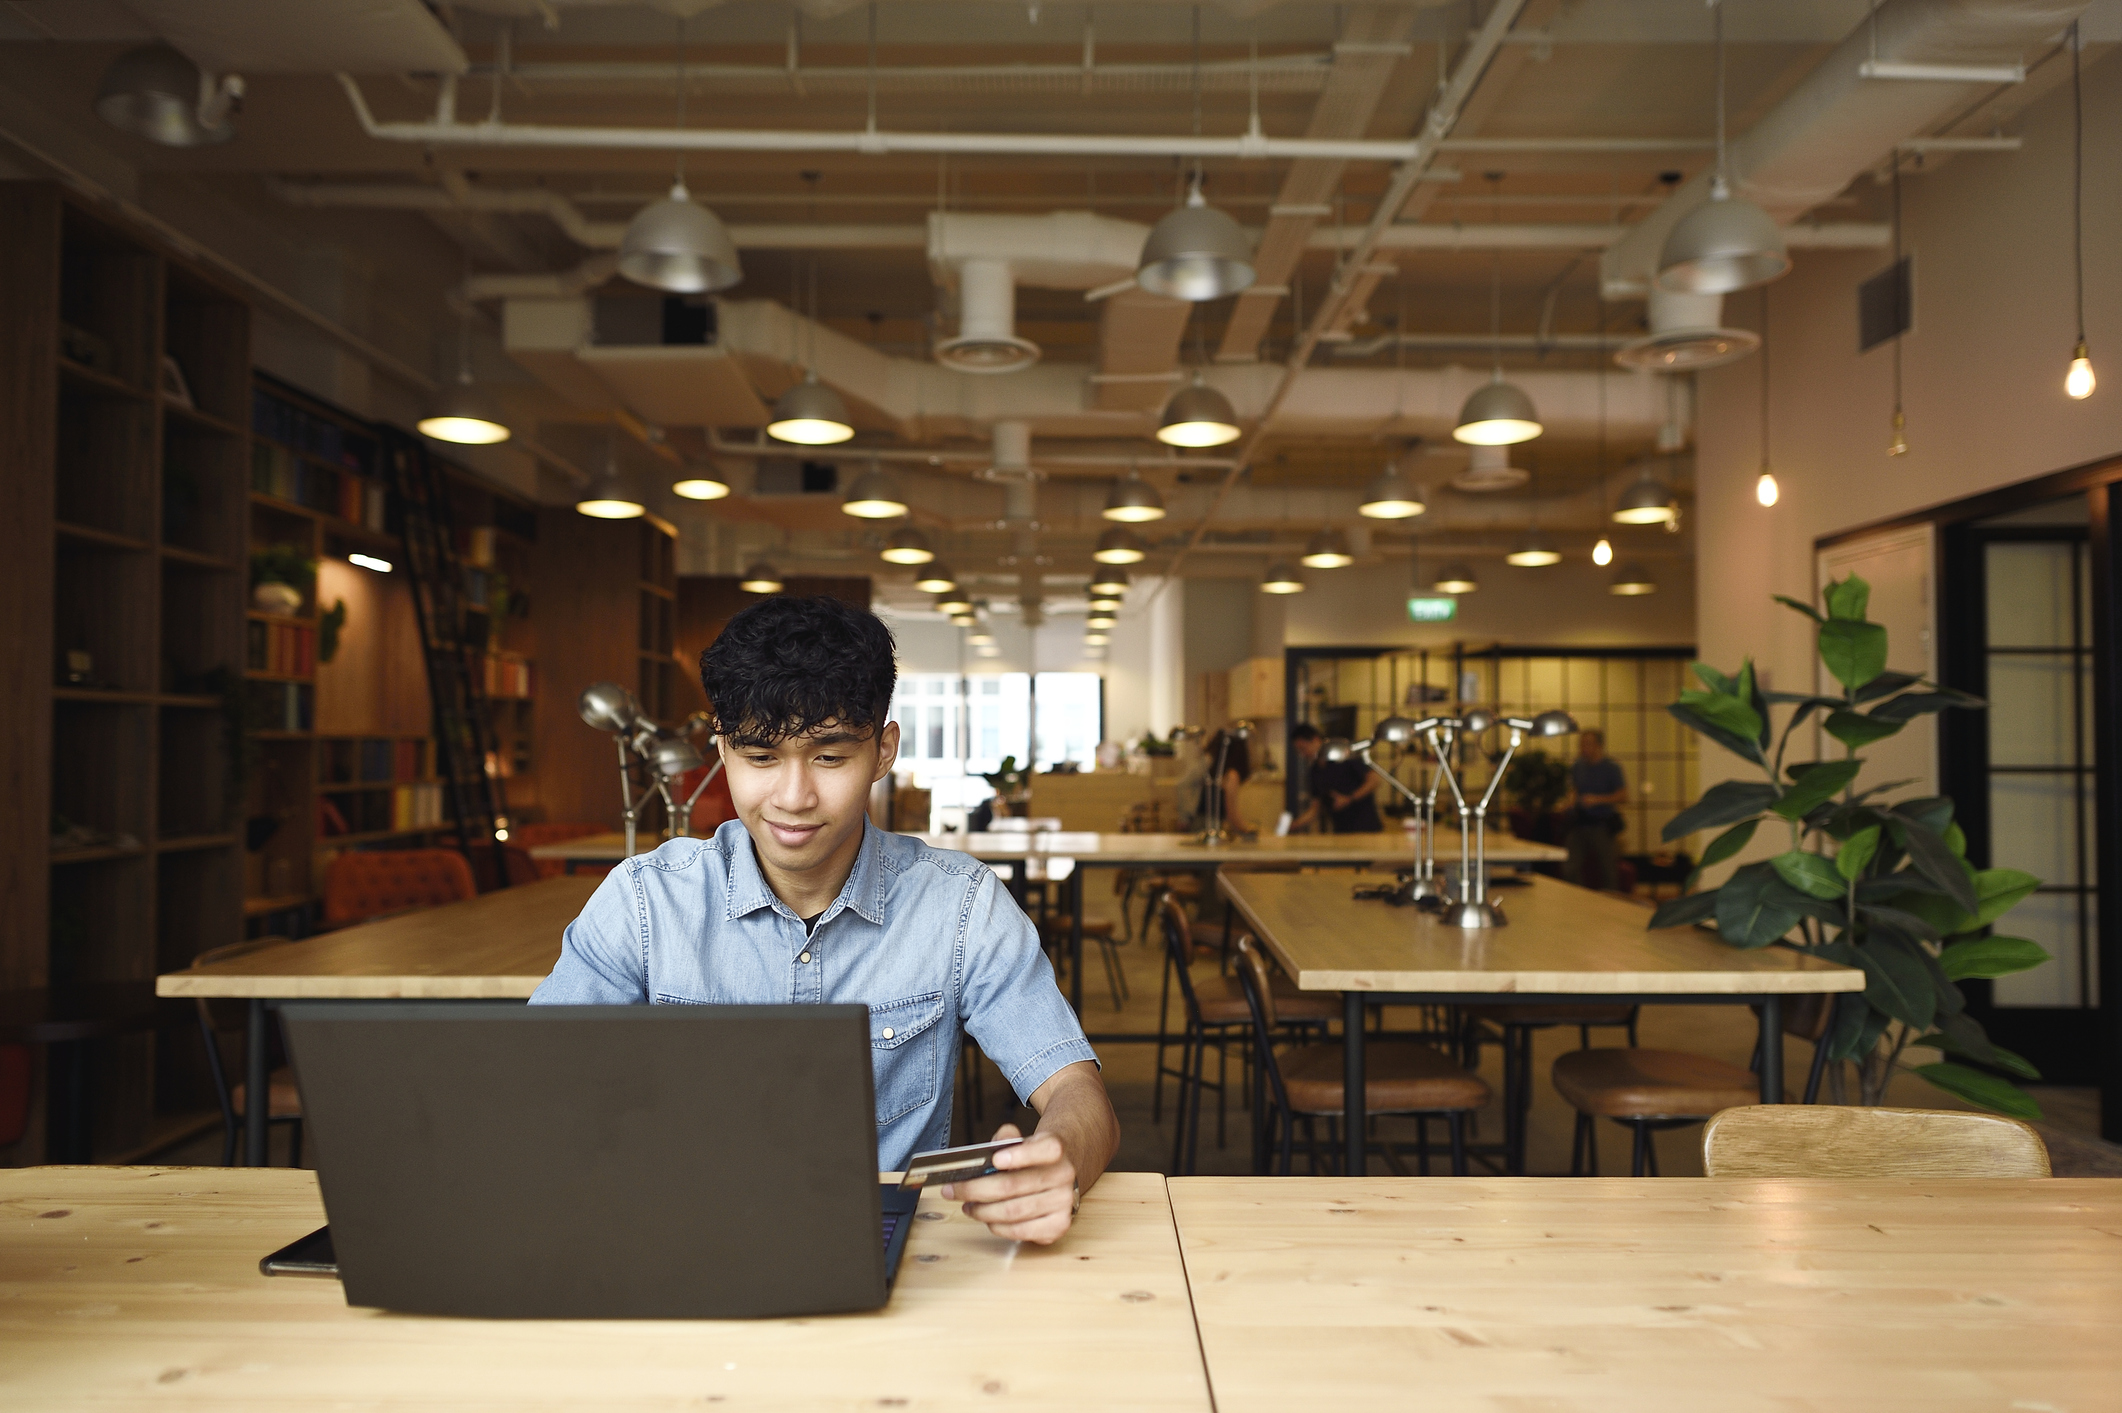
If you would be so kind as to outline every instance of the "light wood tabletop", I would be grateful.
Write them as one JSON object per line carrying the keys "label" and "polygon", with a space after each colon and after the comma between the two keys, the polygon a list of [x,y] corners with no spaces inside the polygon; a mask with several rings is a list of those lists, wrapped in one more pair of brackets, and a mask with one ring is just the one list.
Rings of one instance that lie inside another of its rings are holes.
{"label": "light wood tabletop", "polygon": [[1781,947],[1741,951],[1692,926],[1648,931],[1648,910],[1624,899],[1537,875],[1525,886],[1494,890],[1508,917],[1507,926],[1471,932],[1448,925],[1433,912],[1352,898],[1350,879],[1326,874],[1224,873],[1220,886],[1244,920],[1302,990],[1496,994],[1788,994],[1863,990],[1864,973]]}
{"label": "light wood tabletop", "polygon": [[0,1172],[0,1403],[11,1409],[427,1407],[461,1409],[883,1408],[1210,1409],[1185,1280],[1161,1174],[1108,1173],[1086,1197],[1076,1230],[1051,1249],[1007,1243],[941,1200],[925,1195],[889,1305],[869,1314],[758,1321],[490,1321],[417,1317],[347,1307],[337,1280],[260,1276],[258,1259],[323,1222],[314,1174],[298,1170],[46,1168]]}
{"label": "light wood tabletop", "polygon": [[[1121,866],[1154,865],[1206,867],[1259,862],[1281,864],[1391,864],[1412,862],[1414,844],[1405,832],[1332,835],[1263,836],[1212,847],[1199,844],[1196,835],[1143,833],[991,832],[978,834],[914,835],[932,847],[967,852],[984,860],[1008,860],[1035,854],[1065,855],[1085,864]],[[625,856],[623,834],[611,833],[585,836],[531,849],[535,859],[583,864],[613,864]],[[1486,856],[1495,865],[1562,861],[1567,852],[1556,846],[1492,834]],[[1436,853],[1440,861],[1457,858],[1459,835],[1453,831],[1439,831]],[[637,841],[637,852],[650,852],[660,842],[646,837]]]}
{"label": "light wood tabletop", "polygon": [[1800,1409],[2112,1410],[2122,1398],[2122,1184],[2111,1180],[1233,1179],[1198,1177],[1168,1183],[1218,1413],[1383,1409],[1777,1413]]}
{"label": "light wood tabletop", "polygon": [[547,976],[560,955],[562,930],[577,916],[600,880],[589,877],[561,877],[499,890],[475,898],[267,947],[200,968],[162,974],[157,979],[157,995],[170,997],[305,999],[526,999]]}

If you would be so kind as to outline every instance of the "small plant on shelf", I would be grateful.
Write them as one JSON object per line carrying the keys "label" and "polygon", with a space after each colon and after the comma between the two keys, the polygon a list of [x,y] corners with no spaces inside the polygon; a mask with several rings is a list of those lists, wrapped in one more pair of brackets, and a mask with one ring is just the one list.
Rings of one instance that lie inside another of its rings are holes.
{"label": "small plant on shelf", "polygon": [[[1721,828],[1695,872],[1739,854],[1763,825],[1788,829],[1788,847],[1771,858],[1741,865],[1722,886],[1666,902],[1652,916],[1652,928],[1714,921],[1724,941],[1738,948],[1788,945],[1865,972],[1865,990],[1838,997],[1824,1040],[1837,1095],[1844,1090],[1843,1065],[1856,1066],[1858,1103],[1880,1105],[1908,1047],[1932,1048],[1950,1058],[1909,1069],[1939,1088],[1980,1106],[2022,1118],[2040,1117],[2036,1101],[2003,1075],[2039,1079],[2032,1064],[1991,1041],[1967,1011],[1959,981],[2003,976],[2039,966],[2050,954],[2031,940],[1993,934],[1993,925],[2040,884],[2019,869],[1971,867],[1950,797],[1884,798],[1908,780],[1857,789],[1863,747],[1895,735],[1921,714],[1985,707],[1980,699],[1886,668],[1888,644],[1885,627],[1867,620],[1869,585],[1853,574],[1826,587],[1826,614],[1782,595],[1777,600],[1815,620],[1818,657],[1844,692],[1838,696],[1763,691],[1750,658],[1734,676],[1695,663],[1704,690],[1685,690],[1668,711],[1681,722],[1759,769],[1765,779],[1720,782],[1664,827],[1667,842],[1702,829]],[[1785,762],[1792,735],[1814,717],[1843,748],[1842,759]],[[1780,735],[1772,730],[1775,707],[1789,710]]]}
{"label": "small plant on shelf", "polygon": [[288,616],[298,613],[314,587],[317,564],[301,547],[286,543],[275,543],[253,550],[250,557],[250,576],[253,605],[263,611]]}

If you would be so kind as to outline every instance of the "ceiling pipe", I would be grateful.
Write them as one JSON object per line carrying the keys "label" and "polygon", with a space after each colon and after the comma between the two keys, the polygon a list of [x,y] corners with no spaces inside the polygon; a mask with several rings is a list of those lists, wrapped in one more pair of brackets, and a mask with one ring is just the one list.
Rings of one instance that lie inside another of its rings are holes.
{"label": "ceiling pipe", "polygon": [[[876,448],[853,446],[804,448],[800,458],[807,461],[856,462],[878,461],[940,468],[946,464],[992,466],[995,457],[992,449],[957,447],[915,448]],[[1112,469],[1141,468],[1151,470],[1181,468],[1223,469],[1233,463],[1229,458],[1205,457],[1165,458],[1160,454],[1109,454],[1059,453],[1043,450],[1031,454],[1040,469],[1083,469],[1083,480],[1104,483]],[[744,457],[792,455],[786,444],[728,440],[717,434],[710,438],[710,449],[714,454]]]}
{"label": "ceiling pipe", "polygon": [[[1989,93],[1993,85],[1962,81],[1903,82],[1864,77],[1864,66],[1876,60],[1900,63],[2017,62],[2026,51],[2050,41],[2086,8],[2084,0],[1884,0],[1774,108],[1729,144],[1732,193],[1762,207],[1780,225],[1787,224],[1890,156],[1895,147],[1950,121]],[[1678,221],[1709,199],[1713,172],[1706,168],[1677,189],[1670,198],[1604,252],[1600,274],[1607,299],[1641,297],[1649,286],[1667,236]]]}

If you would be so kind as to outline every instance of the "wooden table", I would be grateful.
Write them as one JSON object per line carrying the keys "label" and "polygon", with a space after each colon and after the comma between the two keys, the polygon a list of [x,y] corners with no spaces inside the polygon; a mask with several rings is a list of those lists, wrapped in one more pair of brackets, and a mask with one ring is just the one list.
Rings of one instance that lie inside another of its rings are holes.
{"label": "wooden table", "polygon": [[0,1173],[0,1408],[50,1410],[159,1406],[222,1410],[408,1406],[478,1409],[870,1408],[1209,1410],[1210,1404],[1162,1175],[1108,1173],[1086,1197],[1077,1228],[1056,1248],[1021,1247],[998,1238],[942,1200],[925,1196],[888,1306],[870,1314],[762,1321],[489,1321],[408,1316],[346,1306],[337,1280],[260,1276],[258,1259],[323,1222],[314,1173],[280,1169],[39,1168]]}
{"label": "wooden table", "polygon": [[1648,912],[1628,900],[1535,875],[1527,887],[1498,890],[1507,926],[1465,931],[1422,909],[1353,899],[1347,881],[1323,875],[1223,873],[1219,885],[1246,923],[1301,990],[1342,992],[1345,1000],[1345,1172],[1359,1175],[1365,1169],[1364,1008],[1378,1004],[1559,1003],[1599,999],[1629,1003],[1756,1004],[1761,1007],[1761,1101],[1782,1101],[1781,998],[1786,995],[1864,990],[1865,974],[1788,948],[1736,949],[1693,927],[1647,930]]}
{"label": "wooden table", "polygon": [[1606,1179],[1237,1179],[1177,1178],[1168,1183],[1218,1413],[1380,1409],[1779,1413],[1801,1409],[2112,1410],[2122,1395],[2122,1183],[2101,1179],[2017,1181]]}
{"label": "wooden table", "polygon": [[[250,1002],[246,1057],[247,1094],[267,1092],[267,1009],[270,1002],[299,999],[450,999],[526,999],[552,970],[560,955],[562,931],[580,912],[599,880],[585,877],[564,877],[515,886],[459,902],[263,948],[210,965],[158,976],[155,989],[160,997],[241,998]],[[246,1113],[246,1163],[261,1167],[266,1160],[267,1105],[249,1104]]]}

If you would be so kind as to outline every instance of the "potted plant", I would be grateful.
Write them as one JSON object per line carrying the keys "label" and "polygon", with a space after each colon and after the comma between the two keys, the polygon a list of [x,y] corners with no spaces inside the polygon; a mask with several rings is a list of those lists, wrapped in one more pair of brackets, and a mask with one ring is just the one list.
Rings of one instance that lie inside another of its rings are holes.
{"label": "potted plant", "polygon": [[[1887,631],[1867,618],[1869,585],[1855,574],[1827,586],[1825,614],[1783,595],[1777,600],[1815,620],[1817,655],[1842,690],[1841,696],[1762,691],[1750,658],[1734,676],[1695,663],[1703,689],[1684,691],[1670,714],[1758,769],[1763,779],[1720,782],[1664,827],[1668,842],[1702,829],[1722,828],[1695,871],[1735,856],[1764,827],[1788,830],[1788,847],[1771,858],[1741,866],[1720,887],[1668,901],[1651,918],[1652,928],[1713,921],[1725,943],[1739,948],[1789,945],[1865,972],[1865,991],[1839,996],[1824,1039],[1838,1096],[1845,1063],[1856,1066],[1858,1103],[1879,1105],[1906,1049],[1913,1045],[1941,1050],[1948,1059],[1909,1068],[1932,1084],[1971,1103],[2021,1118],[2040,1117],[2036,1101],[2003,1075],[2039,1079],[2029,1062],[1991,1041],[1968,1013],[1958,981],[2007,975],[2040,965],[2050,954],[2031,940],[1994,934],[1993,926],[2040,882],[2018,869],[1971,867],[1950,797],[1885,798],[1906,780],[1858,789],[1863,747],[1896,734],[1920,715],[1987,704],[1905,673],[1886,671]],[[1815,717],[1842,748],[1841,759],[1791,762],[1785,758],[1795,731]],[[1775,708],[1788,711],[1780,735],[1772,729]]]}
{"label": "potted plant", "polygon": [[1019,767],[1013,754],[1002,757],[996,772],[981,775],[994,789],[995,813],[999,815],[1021,814],[1029,799],[1029,768]]}
{"label": "potted plant", "polygon": [[1561,842],[1562,831],[1554,817],[1558,805],[1571,792],[1572,784],[1569,765],[1537,748],[1521,752],[1513,761],[1504,779],[1503,788],[1515,805],[1511,820],[1513,832],[1522,839],[1554,843]]}
{"label": "potted plant", "polygon": [[285,616],[299,615],[314,584],[317,564],[296,545],[277,542],[251,552],[252,605],[263,612]]}

